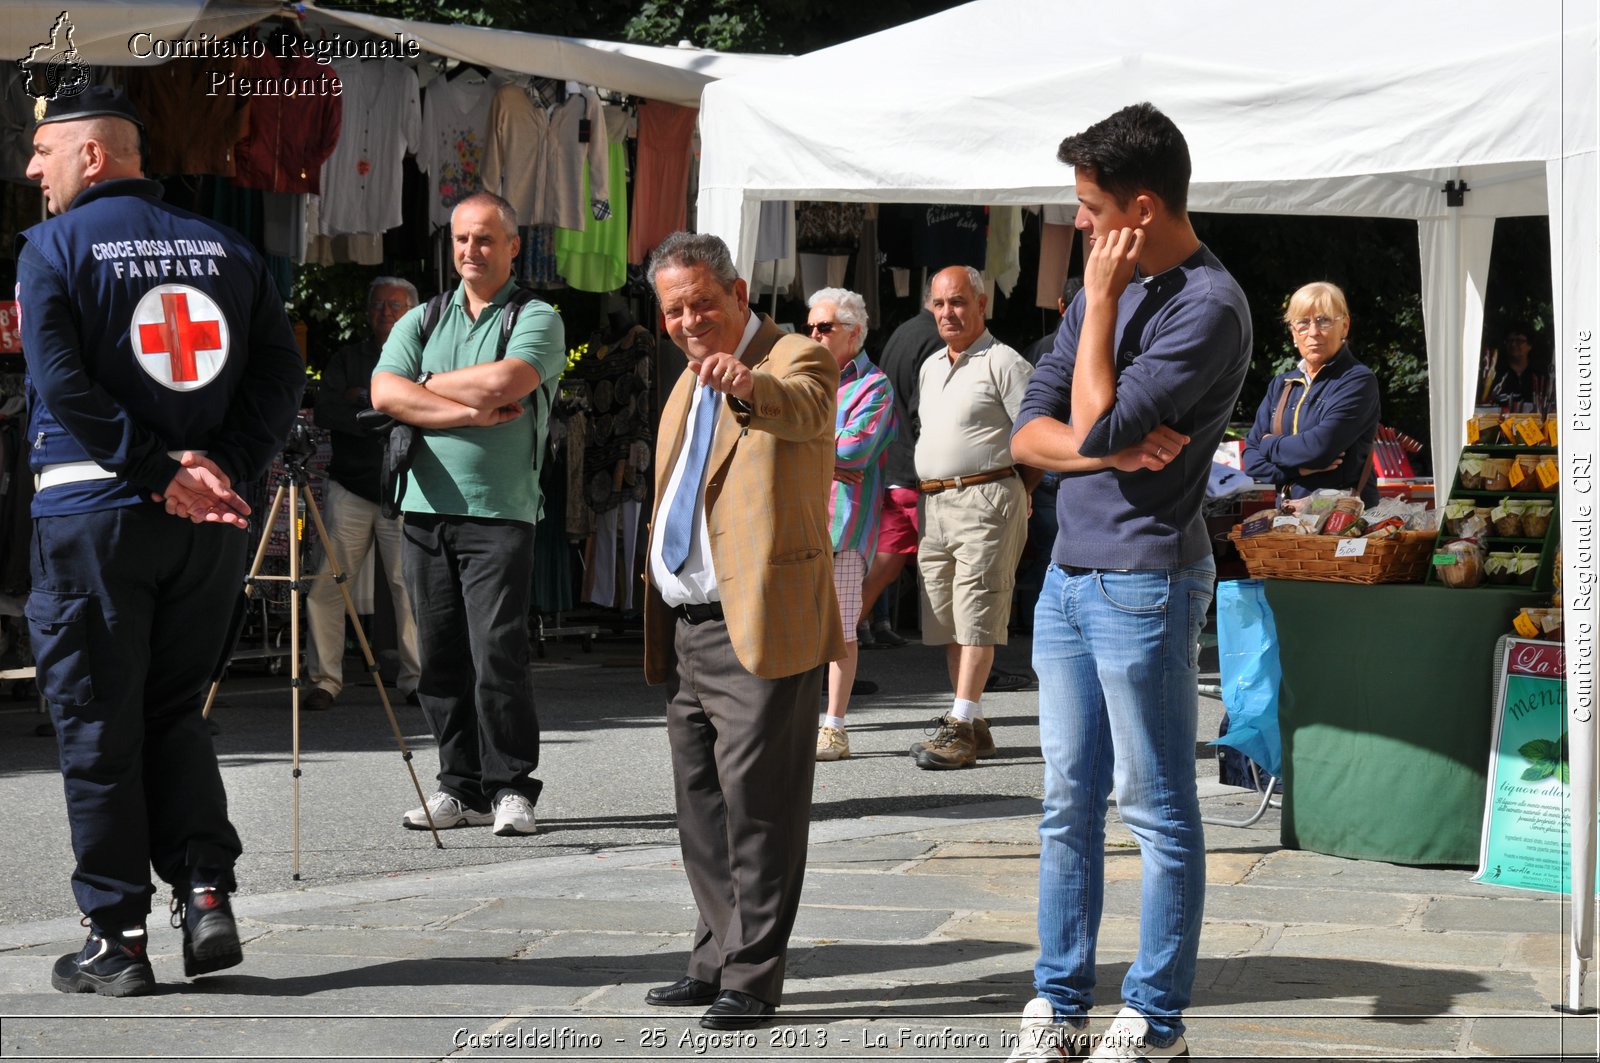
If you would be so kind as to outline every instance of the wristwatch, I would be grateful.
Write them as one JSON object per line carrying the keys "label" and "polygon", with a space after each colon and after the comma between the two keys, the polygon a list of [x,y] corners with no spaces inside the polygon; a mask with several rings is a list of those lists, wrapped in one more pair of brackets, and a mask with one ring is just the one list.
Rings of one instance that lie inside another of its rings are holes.
{"label": "wristwatch", "polygon": [[434,374],[432,371],[424,371],[416,378],[415,382],[420,386],[424,387]]}

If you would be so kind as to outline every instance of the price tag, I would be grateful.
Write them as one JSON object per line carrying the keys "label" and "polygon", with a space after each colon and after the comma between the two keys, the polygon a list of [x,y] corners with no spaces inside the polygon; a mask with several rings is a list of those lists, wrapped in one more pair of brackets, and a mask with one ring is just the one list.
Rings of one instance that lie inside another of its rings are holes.
{"label": "price tag", "polygon": [[1457,563],[1459,558],[1458,554],[1447,552],[1441,552],[1433,554],[1432,563],[1436,566],[1442,566],[1453,565]]}
{"label": "price tag", "polygon": [[1557,464],[1553,458],[1547,457],[1539,463],[1537,470],[1539,482],[1543,488],[1547,490],[1555,486],[1559,480],[1559,472]]}
{"label": "price tag", "polygon": [[1552,415],[1545,420],[1545,434],[1548,445],[1554,446],[1558,445],[1558,417]]}
{"label": "price tag", "polygon": [[1515,489],[1527,478],[1522,463],[1518,462],[1514,462],[1511,467],[1509,473],[1509,480],[1511,488]]}
{"label": "price tag", "polygon": [[1544,441],[1544,434],[1538,422],[1530,418],[1517,421],[1516,429],[1518,434],[1526,445],[1533,446],[1542,445]]}
{"label": "price tag", "polygon": [[1298,517],[1286,515],[1281,515],[1274,518],[1272,524],[1273,529],[1277,529],[1281,527],[1297,527],[1301,524]]}
{"label": "price tag", "polygon": [[1526,610],[1521,610],[1513,621],[1513,626],[1517,633],[1526,638],[1537,638],[1541,632]]}
{"label": "price tag", "polygon": [[2,301],[0,305],[0,353],[16,354],[21,352],[20,325],[20,312],[15,301]]}
{"label": "price tag", "polygon": [[1480,432],[1479,427],[1475,419],[1469,419],[1466,425],[1466,441],[1470,444],[1477,444],[1480,439]]}
{"label": "price tag", "polygon": [[1369,540],[1362,538],[1340,540],[1336,548],[1335,557],[1338,558],[1363,556],[1366,552]]}

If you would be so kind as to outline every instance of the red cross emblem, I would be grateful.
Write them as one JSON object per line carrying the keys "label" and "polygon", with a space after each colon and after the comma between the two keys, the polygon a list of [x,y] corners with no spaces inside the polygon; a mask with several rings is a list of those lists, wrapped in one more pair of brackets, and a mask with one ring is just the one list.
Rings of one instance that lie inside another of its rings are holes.
{"label": "red cross emblem", "polygon": [[142,297],[134,313],[131,332],[141,368],[166,387],[181,391],[192,390],[203,386],[216,376],[227,359],[228,344],[227,325],[217,304],[205,293],[186,285],[168,284],[152,289]]}

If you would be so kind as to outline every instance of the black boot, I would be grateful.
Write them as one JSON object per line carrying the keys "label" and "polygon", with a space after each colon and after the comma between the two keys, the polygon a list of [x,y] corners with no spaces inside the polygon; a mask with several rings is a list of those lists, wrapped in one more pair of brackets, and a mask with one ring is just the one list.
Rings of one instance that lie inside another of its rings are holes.
{"label": "black boot", "polygon": [[242,948],[227,891],[219,886],[204,884],[191,886],[186,897],[182,891],[175,889],[171,906],[173,927],[183,930],[184,975],[194,977],[235,966],[242,962]]}
{"label": "black boot", "polygon": [[51,981],[54,988],[67,993],[93,992],[112,997],[141,995],[153,991],[156,984],[146,948],[148,934],[142,925],[115,932],[103,931],[91,925],[87,940],[78,954],[62,956],[54,965]]}

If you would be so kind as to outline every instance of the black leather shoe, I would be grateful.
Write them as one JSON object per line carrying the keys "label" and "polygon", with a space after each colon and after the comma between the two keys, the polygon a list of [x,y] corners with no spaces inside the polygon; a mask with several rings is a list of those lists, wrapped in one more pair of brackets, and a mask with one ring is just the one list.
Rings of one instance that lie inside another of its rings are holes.
{"label": "black leather shoe", "polygon": [[738,990],[723,990],[702,1017],[699,1024],[702,1028],[717,1030],[737,1030],[765,1025],[773,1021],[775,1006]]}
{"label": "black leather shoe", "polygon": [[670,985],[649,989],[645,998],[649,1005],[669,1007],[702,1006],[717,1000],[719,990],[717,986],[691,977],[685,977]]}

